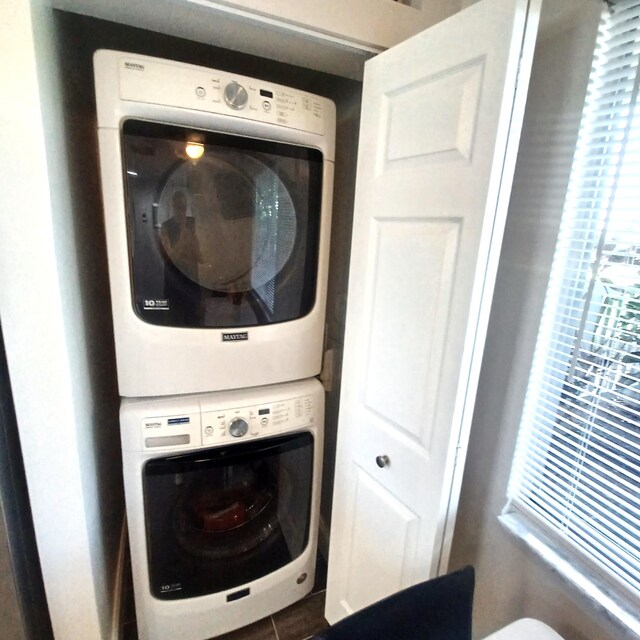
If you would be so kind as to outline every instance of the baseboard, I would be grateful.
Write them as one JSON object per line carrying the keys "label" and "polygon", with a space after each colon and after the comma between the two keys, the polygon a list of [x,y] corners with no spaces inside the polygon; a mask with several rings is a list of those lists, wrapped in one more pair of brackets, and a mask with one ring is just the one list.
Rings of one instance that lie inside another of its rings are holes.
{"label": "baseboard", "polygon": [[112,627],[110,640],[122,640],[122,619],[125,567],[127,540],[127,532],[126,517],[123,517],[121,528],[118,552],[113,602]]}

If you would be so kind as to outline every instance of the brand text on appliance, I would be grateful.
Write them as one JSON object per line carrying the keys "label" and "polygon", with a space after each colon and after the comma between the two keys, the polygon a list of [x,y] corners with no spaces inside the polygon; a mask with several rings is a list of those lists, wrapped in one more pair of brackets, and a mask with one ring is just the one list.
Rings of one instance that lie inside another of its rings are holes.
{"label": "brand text on appliance", "polygon": [[226,333],[222,332],[222,341],[225,342],[248,341],[248,332],[242,332]]}

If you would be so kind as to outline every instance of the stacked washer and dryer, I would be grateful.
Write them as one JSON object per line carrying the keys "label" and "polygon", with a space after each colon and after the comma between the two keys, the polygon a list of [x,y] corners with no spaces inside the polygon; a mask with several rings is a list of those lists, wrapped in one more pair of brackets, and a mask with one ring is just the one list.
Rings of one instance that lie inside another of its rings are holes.
{"label": "stacked washer and dryer", "polygon": [[320,373],[326,297],[335,136],[335,106],[329,100],[289,88],[220,71],[102,49],[94,57],[100,157],[119,389],[122,399],[120,418],[126,505],[139,636],[141,640],[202,640],[224,634],[287,606],[311,591],[315,572],[323,441],[324,393],[315,376]]}

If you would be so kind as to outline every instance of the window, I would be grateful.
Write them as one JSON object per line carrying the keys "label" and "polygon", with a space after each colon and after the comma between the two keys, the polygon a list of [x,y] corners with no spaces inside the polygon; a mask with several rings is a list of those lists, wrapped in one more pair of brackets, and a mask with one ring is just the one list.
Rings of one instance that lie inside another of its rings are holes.
{"label": "window", "polygon": [[636,599],[640,594],[640,103],[640,0],[621,0],[610,4],[602,21],[583,118],[533,362],[508,493],[511,506],[553,532]]}

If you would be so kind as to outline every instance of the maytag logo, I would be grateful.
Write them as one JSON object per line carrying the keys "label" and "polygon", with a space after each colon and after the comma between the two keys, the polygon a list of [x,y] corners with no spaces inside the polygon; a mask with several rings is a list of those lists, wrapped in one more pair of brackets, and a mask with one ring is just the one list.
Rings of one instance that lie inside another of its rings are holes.
{"label": "maytag logo", "polygon": [[248,341],[248,332],[242,332],[226,333],[222,332],[222,341],[227,342]]}
{"label": "maytag logo", "polygon": [[125,68],[130,69],[144,71],[144,65],[138,63],[128,62],[126,60],[124,64]]}

